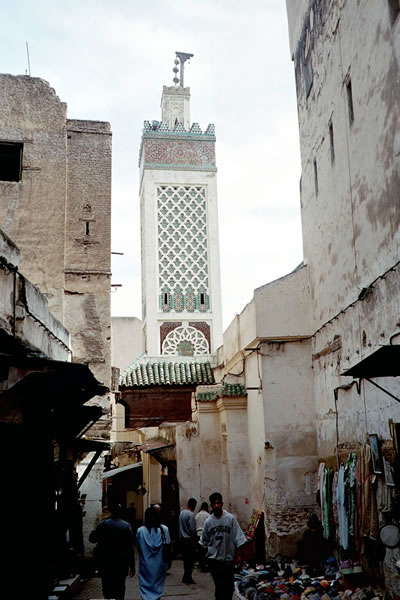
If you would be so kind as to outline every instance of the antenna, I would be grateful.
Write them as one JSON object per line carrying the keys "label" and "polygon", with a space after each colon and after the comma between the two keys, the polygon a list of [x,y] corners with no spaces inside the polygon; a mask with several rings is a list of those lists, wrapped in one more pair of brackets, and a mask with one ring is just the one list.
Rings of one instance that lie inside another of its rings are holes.
{"label": "antenna", "polygon": [[28,75],[31,76],[30,62],[29,51],[28,42],[26,42],[27,59],[28,65]]}

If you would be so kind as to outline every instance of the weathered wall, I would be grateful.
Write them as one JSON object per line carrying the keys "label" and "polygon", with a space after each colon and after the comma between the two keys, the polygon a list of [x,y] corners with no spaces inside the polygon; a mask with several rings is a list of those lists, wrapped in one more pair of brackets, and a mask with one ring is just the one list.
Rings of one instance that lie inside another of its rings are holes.
{"label": "weathered wall", "polygon": [[185,507],[189,498],[192,497],[199,499],[201,492],[202,478],[200,464],[200,442],[199,425],[196,421],[192,423],[184,423],[176,425],[176,454],[177,476],[179,487],[179,495],[181,508]]}
{"label": "weathered wall", "polygon": [[[369,433],[377,433],[384,445],[391,445],[388,420],[400,421],[400,404],[364,379],[358,389],[354,379],[342,374],[382,346],[399,343],[399,262],[398,257],[400,214],[398,208],[400,185],[400,70],[400,18],[391,12],[391,3],[385,0],[349,2],[344,0],[295,2],[287,0],[290,44],[295,63],[302,167],[301,196],[304,255],[308,270],[312,308],[312,366],[316,416],[318,455],[320,460],[336,466],[336,453],[358,447],[367,441]],[[398,575],[393,573],[392,552],[384,566],[387,586],[397,594],[399,586]],[[400,388],[394,376],[376,379],[378,384],[398,397]],[[378,476],[378,495],[383,484]],[[364,377],[375,378],[370,370]]]}
{"label": "weathered wall", "polygon": [[247,527],[251,512],[250,497],[250,483],[248,465],[248,438],[247,415],[247,397],[222,397],[216,402],[219,412],[223,476],[226,480],[225,508],[236,515],[243,528]]}
{"label": "weathered wall", "polygon": [[318,466],[315,421],[315,408],[312,384],[311,353],[311,340],[278,343],[274,342],[264,343],[260,346],[263,377],[265,428],[265,503],[267,542],[268,551],[272,556],[277,552],[289,555],[295,552],[299,531],[303,528],[307,514],[315,510],[316,472]]}
{"label": "weathered wall", "polygon": [[[67,120],[67,193],[65,239],[65,322],[72,335],[74,356],[74,360],[87,362],[98,380],[109,386],[111,365],[111,320],[110,293],[111,261],[111,134],[109,122]],[[108,399],[104,398],[101,403],[108,408]]]}
{"label": "weathered wall", "polygon": [[[400,166],[399,140],[400,136],[400,76],[398,59],[400,23],[390,20],[389,3],[384,1],[349,3],[339,0],[335,2],[308,2],[307,11],[300,10],[296,15],[305,14],[301,30],[288,3],[289,27],[295,58],[302,165],[301,195],[304,250],[308,270],[312,304],[313,362],[320,456],[332,456],[336,443],[336,424],[333,388],[352,382],[348,377],[341,377],[341,373],[384,344],[392,343],[392,335],[398,328],[398,270]],[[353,399],[340,412],[340,441],[365,441],[368,430],[379,430],[384,440],[389,437],[387,418],[399,415],[399,409],[388,397],[384,398],[366,383],[365,391],[360,395],[353,389],[339,394]],[[306,90],[306,62],[311,65],[312,83],[308,96]],[[386,405],[384,410],[375,410],[374,402]],[[349,109],[350,94],[353,102],[353,118]],[[395,385],[393,380],[386,382],[390,389]]]}
{"label": "weathered wall", "polygon": [[65,328],[53,315],[49,310],[47,298],[18,271],[20,253],[16,245],[0,230],[0,326],[2,330],[19,341],[22,346],[29,347],[55,360],[69,360],[71,353],[69,332]]}
{"label": "weathered wall", "polygon": [[[267,549],[270,554],[293,552],[299,531],[303,528],[307,513],[315,508],[315,472],[317,468],[317,452],[315,422],[315,408],[312,383],[311,356],[310,307],[307,268],[303,266],[294,272],[255,290],[253,299],[232,322],[224,334],[224,344],[218,354],[218,368],[215,372],[217,380],[225,376],[230,382],[244,382],[248,393],[246,417],[241,417],[241,424],[247,423],[246,437],[247,455],[245,468],[238,466],[235,476],[240,479],[246,469],[248,481],[248,493],[244,499],[248,511],[255,509],[264,510],[267,541]],[[234,503],[234,494],[230,488],[230,501]]]}
{"label": "weathered wall", "polygon": [[[356,299],[360,291],[398,261],[397,247],[400,235],[397,201],[400,190],[399,123],[400,107],[397,101],[400,89],[399,67],[392,48],[399,43],[389,19],[389,3],[383,0],[375,2],[346,2],[341,1],[309,3],[309,8],[295,53],[295,64],[298,104],[302,167],[301,202],[305,261],[309,267],[310,285],[313,304],[313,329],[317,329],[330,318]],[[309,63],[312,73],[312,85],[307,97],[304,60]],[[348,105],[349,82],[351,82],[354,116],[351,122]],[[331,122],[332,143],[329,130]],[[316,190],[315,177],[319,180]]]}
{"label": "weathered wall", "polygon": [[0,75],[0,140],[23,143],[22,179],[18,182],[10,182],[0,181],[0,192],[2,199],[0,210],[0,226],[17,244],[21,252],[20,271],[33,283],[39,287],[49,300],[49,306],[55,317],[62,321],[64,317],[63,295],[64,279],[64,244],[60,243],[64,238],[66,190],[66,104],[60,101],[54,90],[42,79],[25,76]]}
{"label": "weathered wall", "polygon": [[[111,370],[110,275],[111,164],[111,134],[109,123],[66,120],[66,104],[61,102],[47,82],[27,76],[0,75],[0,140],[23,143],[22,176],[20,181],[0,181],[0,193],[3,199],[0,209],[0,223],[4,230],[16,243],[21,250],[20,270],[46,296],[51,311],[71,333],[73,360],[88,364],[99,381],[109,387]],[[108,407],[108,397],[92,401]]]}

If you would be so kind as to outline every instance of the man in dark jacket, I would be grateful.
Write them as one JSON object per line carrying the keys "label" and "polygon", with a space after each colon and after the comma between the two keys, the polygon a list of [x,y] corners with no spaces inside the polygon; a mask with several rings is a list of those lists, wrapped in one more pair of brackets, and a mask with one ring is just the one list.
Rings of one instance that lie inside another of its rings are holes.
{"label": "man in dark jacket", "polygon": [[114,501],[109,504],[111,516],[101,521],[96,528],[89,536],[89,541],[97,544],[95,551],[95,557],[102,581],[102,589],[104,598],[114,598],[117,600],[124,600],[125,594],[125,583],[127,574],[133,576],[135,572],[134,547],[133,534],[131,526],[128,522],[124,521],[121,517],[122,512],[121,505]]}

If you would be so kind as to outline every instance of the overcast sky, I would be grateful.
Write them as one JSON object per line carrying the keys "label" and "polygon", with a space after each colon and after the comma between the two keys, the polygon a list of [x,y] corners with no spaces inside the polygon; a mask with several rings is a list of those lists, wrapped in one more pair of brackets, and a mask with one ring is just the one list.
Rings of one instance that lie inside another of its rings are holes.
{"label": "overcast sky", "polygon": [[185,85],[191,87],[191,118],[204,130],[210,122],[216,125],[220,244],[224,329],[252,298],[254,289],[288,273],[302,261],[299,189],[300,167],[294,72],[289,49],[285,0],[13,0],[1,0],[2,32],[0,39],[0,69],[2,73],[28,74],[27,41],[31,75],[48,81],[62,101],[68,104],[68,118],[108,121],[112,124],[113,140],[112,250],[125,255],[113,255],[112,284],[123,284],[112,293],[112,315],[141,317],[138,151],[144,120],[161,120],[160,101],[163,84],[172,85],[175,50],[195,54],[189,63],[185,63]]}

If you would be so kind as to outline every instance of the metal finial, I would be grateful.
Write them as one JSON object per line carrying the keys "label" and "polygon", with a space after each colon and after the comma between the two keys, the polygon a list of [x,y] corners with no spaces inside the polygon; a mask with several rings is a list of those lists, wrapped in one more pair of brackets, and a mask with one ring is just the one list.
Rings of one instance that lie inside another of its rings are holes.
{"label": "metal finial", "polygon": [[184,87],[184,65],[185,61],[190,59],[190,58],[194,56],[193,54],[185,53],[176,51],[176,55],[175,64],[176,65],[180,64],[180,78],[177,77],[178,70],[177,66],[174,67],[173,70],[176,76],[172,79],[177,86],[178,82],[181,87]]}

